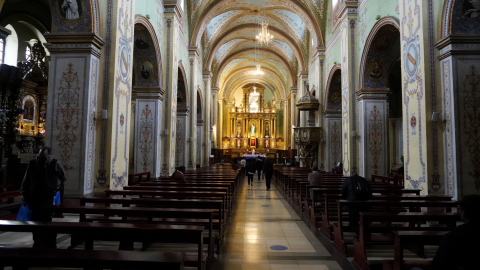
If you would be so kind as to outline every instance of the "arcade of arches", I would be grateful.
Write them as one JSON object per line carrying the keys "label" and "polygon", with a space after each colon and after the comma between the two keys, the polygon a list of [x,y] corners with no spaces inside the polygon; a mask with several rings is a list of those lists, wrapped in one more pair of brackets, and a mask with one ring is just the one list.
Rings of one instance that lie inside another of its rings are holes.
{"label": "arcade of arches", "polygon": [[[424,194],[444,194],[456,197],[480,192],[480,156],[478,131],[477,92],[480,83],[478,58],[479,18],[477,1],[406,1],[398,0],[328,1],[324,0],[260,1],[219,1],[99,0],[79,1],[72,7],[64,5],[64,1],[2,0],[0,19],[2,107],[6,118],[2,121],[2,181],[6,183],[20,179],[28,159],[43,145],[49,145],[70,176],[65,193],[78,195],[124,186],[129,174],[150,171],[154,177],[169,175],[181,164],[190,170],[239,157],[251,150],[273,157],[277,163],[298,163],[302,166],[318,165],[321,170],[329,171],[339,162],[343,163],[344,175],[358,174],[370,178],[372,174],[387,175],[404,164],[406,188],[420,188]],[[273,40],[265,45],[254,42],[259,30],[259,22],[267,22]],[[301,103],[313,101],[315,106],[303,111]],[[309,135],[307,145],[303,141],[307,130]],[[257,74],[257,64],[262,74]]]}

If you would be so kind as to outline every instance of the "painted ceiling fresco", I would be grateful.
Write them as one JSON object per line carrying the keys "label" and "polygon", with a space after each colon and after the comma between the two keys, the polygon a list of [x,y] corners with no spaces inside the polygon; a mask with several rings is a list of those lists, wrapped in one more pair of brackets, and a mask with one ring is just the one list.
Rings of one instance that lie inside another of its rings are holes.
{"label": "painted ceiling fresco", "polygon": [[[204,66],[204,70],[211,71],[213,75],[212,80],[214,86],[219,88],[219,94],[228,100],[234,91],[245,84],[255,82],[261,83],[264,87],[273,90],[275,96],[285,99],[292,87],[296,87],[298,72],[308,70],[311,53],[317,47],[324,47],[324,42],[322,30],[323,26],[325,0],[193,0],[189,3],[190,11],[190,46],[201,47]],[[259,22],[265,22],[269,24],[269,31],[274,37],[270,45],[262,46],[255,44],[255,37],[259,32]],[[262,69],[265,74],[261,77],[255,76],[252,72],[257,64],[262,65]]]}

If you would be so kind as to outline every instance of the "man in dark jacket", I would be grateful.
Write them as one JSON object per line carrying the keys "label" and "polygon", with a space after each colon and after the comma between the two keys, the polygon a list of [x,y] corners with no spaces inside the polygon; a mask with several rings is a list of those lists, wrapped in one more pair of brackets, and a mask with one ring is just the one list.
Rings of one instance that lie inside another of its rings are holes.
{"label": "man in dark jacket", "polygon": [[[342,197],[349,201],[362,201],[370,199],[372,195],[371,188],[366,179],[356,174],[352,176],[345,179],[342,185]],[[353,205],[348,207],[349,213],[349,225],[352,230],[358,234],[358,225],[360,212],[366,212],[371,210],[370,207],[362,207]],[[358,189],[367,190],[364,192]]]}
{"label": "man in dark jacket", "polygon": [[258,180],[259,182],[261,178],[261,174],[263,166],[263,162],[261,158],[260,157],[256,159],[255,166],[258,173]]}
{"label": "man in dark jacket", "polygon": [[[51,151],[50,147],[42,147],[36,157],[36,158],[30,161],[22,183],[21,190],[23,197],[24,203],[28,204],[29,208],[32,212],[31,221],[52,221],[52,213],[41,207],[53,205],[53,199],[57,191],[62,190],[66,179],[65,173],[61,165],[57,160],[50,157]],[[39,247],[56,248],[56,234],[48,235],[44,233],[33,233],[34,247]]]}
{"label": "man in dark jacket", "polygon": [[269,157],[267,157],[263,165],[263,172],[265,176],[267,190],[270,190],[271,186],[271,180],[273,173],[273,163]]}
{"label": "man in dark jacket", "polygon": [[255,164],[253,160],[248,160],[247,163],[246,167],[246,171],[248,179],[248,185],[252,185],[253,187],[253,177],[255,173]]}
{"label": "man in dark jacket", "polygon": [[181,166],[177,168],[174,173],[170,176],[170,180],[172,181],[179,182],[185,182],[186,180],[186,178],[184,174],[186,169],[185,166]]}
{"label": "man in dark jacket", "polygon": [[463,270],[478,269],[478,258],[477,258],[479,250],[480,234],[480,195],[467,195],[459,203],[459,212],[461,219],[466,223],[459,226],[454,230],[445,235],[440,245],[432,262],[431,270],[452,270],[461,269]]}

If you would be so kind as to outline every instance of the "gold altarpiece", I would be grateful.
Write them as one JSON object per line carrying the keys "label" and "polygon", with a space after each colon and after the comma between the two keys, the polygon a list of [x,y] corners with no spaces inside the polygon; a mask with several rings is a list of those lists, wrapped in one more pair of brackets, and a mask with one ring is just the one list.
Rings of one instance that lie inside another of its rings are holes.
{"label": "gold altarpiece", "polygon": [[283,149],[283,139],[279,138],[281,141],[277,142],[277,129],[277,105],[274,97],[270,100],[265,100],[264,95],[265,88],[260,85],[248,84],[242,87],[243,92],[242,99],[237,107],[236,102],[234,98],[229,109],[229,136],[223,138],[223,149],[238,149],[242,151],[250,150],[254,149],[258,152],[271,152],[275,148]]}

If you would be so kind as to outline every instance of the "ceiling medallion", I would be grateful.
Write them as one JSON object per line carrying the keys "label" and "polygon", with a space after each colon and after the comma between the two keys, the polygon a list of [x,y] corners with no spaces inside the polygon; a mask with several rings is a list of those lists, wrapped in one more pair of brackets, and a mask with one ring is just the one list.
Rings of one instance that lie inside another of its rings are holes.
{"label": "ceiling medallion", "polygon": [[260,33],[256,36],[256,38],[257,42],[262,45],[269,45],[270,43],[273,39],[273,35],[270,34],[268,30],[268,23],[264,22],[263,22],[259,24],[261,25]]}

